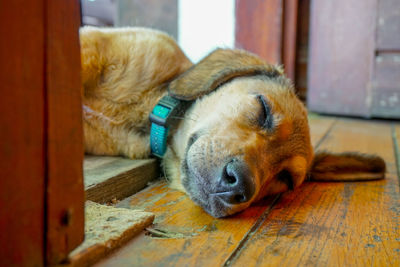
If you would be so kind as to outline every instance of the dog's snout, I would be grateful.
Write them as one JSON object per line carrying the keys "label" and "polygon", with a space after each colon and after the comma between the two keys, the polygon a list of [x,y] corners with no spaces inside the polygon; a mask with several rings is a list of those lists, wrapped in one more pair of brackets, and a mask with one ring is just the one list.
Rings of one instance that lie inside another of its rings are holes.
{"label": "dog's snout", "polygon": [[237,204],[244,203],[250,201],[253,196],[255,191],[255,187],[251,173],[249,169],[245,163],[238,160],[233,160],[224,166],[220,176],[218,195],[225,203],[230,204]]}

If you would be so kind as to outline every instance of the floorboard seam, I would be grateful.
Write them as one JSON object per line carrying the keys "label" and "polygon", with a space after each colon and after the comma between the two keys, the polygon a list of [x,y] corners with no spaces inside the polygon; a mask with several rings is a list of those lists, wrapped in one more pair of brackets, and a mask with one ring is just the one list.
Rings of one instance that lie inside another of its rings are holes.
{"label": "floorboard seam", "polygon": [[271,204],[262,214],[257,220],[256,222],[251,228],[245,235],[238,245],[226,260],[224,264],[221,266],[231,266],[232,262],[233,262],[237,259],[241,252],[243,247],[244,247],[247,242],[255,233],[261,226],[275,205],[276,205],[280,198],[282,194],[277,195]]}
{"label": "floorboard seam", "polygon": [[397,177],[400,183],[400,157],[399,144],[397,139],[396,130],[393,124],[391,126],[392,137],[393,143],[394,149],[393,147],[394,152],[395,162],[397,174]]}
{"label": "floorboard seam", "polygon": [[325,140],[331,132],[334,126],[337,124],[338,120],[339,119],[335,119],[332,123],[328,129],[322,137],[317,143],[315,146],[314,151],[316,151],[319,147]]}

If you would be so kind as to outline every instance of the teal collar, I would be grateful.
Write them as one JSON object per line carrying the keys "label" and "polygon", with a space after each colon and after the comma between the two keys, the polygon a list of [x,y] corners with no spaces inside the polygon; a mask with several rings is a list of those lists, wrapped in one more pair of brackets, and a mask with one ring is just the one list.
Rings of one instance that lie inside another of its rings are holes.
{"label": "teal collar", "polygon": [[151,123],[150,138],[151,153],[156,156],[162,158],[166,152],[167,144],[167,139],[171,124],[178,119],[178,117],[183,115],[187,108],[190,102],[179,100],[168,95],[165,96],[157,103],[149,117]]}

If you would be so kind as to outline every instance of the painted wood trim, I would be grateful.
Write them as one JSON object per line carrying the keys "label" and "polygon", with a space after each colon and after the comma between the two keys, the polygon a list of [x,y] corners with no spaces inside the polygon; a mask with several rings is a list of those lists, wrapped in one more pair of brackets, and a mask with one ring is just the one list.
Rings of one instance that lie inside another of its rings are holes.
{"label": "painted wood trim", "polygon": [[56,264],[66,259],[69,253],[83,241],[84,235],[84,193],[82,164],[83,160],[83,139],[81,101],[80,58],[79,36],[78,32],[80,25],[80,10],[79,1],[46,0],[46,74],[47,124],[47,172],[46,205],[47,226],[46,239],[47,263]]}
{"label": "painted wood trim", "polygon": [[252,1],[242,0],[236,0],[236,11],[235,47],[247,50],[257,54],[268,62],[273,64],[282,63],[282,36],[283,24],[282,20],[283,6],[282,0],[273,0],[269,1],[257,0]]}
{"label": "painted wood trim", "polygon": [[297,42],[297,24],[298,18],[297,20],[298,12],[298,0],[284,0],[283,25],[283,43],[282,60],[287,77],[294,81],[295,81],[295,75]]}
{"label": "painted wood trim", "polygon": [[44,223],[45,155],[44,102],[44,66],[43,62],[44,54],[44,29],[43,16],[44,4],[42,0],[31,1],[15,0],[15,1],[0,1],[0,30],[2,37],[0,44],[0,56],[1,60],[0,69],[1,92],[0,103],[0,155],[1,159],[0,168],[0,245],[1,249],[0,266],[44,266]]}

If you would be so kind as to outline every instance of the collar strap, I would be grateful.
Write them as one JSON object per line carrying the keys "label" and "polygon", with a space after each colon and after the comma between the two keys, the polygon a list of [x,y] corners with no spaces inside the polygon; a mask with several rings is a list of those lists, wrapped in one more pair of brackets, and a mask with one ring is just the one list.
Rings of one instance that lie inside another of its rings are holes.
{"label": "collar strap", "polygon": [[167,146],[167,140],[168,134],[170,127],[174,119],[176,122],[177,116],[181,116],[185,112],[189,102],[180,100],[168,95],[161,98],[161,99],[154,108],[152,112],[149,117],[151,123],[150,138],[151,153],[157,157],[162,158],[166,152]]}

